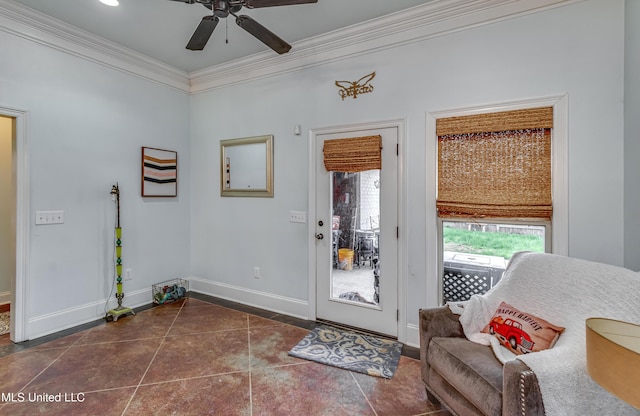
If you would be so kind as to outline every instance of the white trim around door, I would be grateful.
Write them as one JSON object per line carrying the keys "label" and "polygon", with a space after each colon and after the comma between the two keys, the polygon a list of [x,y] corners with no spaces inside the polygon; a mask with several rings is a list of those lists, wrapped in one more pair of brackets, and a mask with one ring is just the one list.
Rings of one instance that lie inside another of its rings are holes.
{"label": "white trim around door", "polygon": [[16,233],[15,240],[16,262],[15,266],[16,276],[12,284],[11,319],[11,332],[10,339],[14,342],[21,342],[27,340],[26,322],[27,322],[26,310],[28,295],[28,275],[27,271],[28,265],[29,214],[30,210],[29,201],[28,139],[28,126],[29,112],[27,111],[0,106],[0,115],[15,118],[15,148],[12,161],[16,189],[15,196],[15,229]]}
{"label": "white trim around door", "polygon": [[397,292],[398,316],[398,341],[407,342],[407,296],[408,256],[407,247],[408,243],[407,220],[407,176],[405,163],[406,157],[406,119],[394,119],[392,120],[335,126],[311,129],[309,135],[309,148],[308,163],[309,167],[308,200],[309,217],[308,226],[308,256],[309,260],[308,269],[308,319],[315,320],[317,316],[316,311],[317,307],[316,296],[316,267],[315,222],[310,219],[316,219],[316,145],[316,136],[348,131],[361,130],[367,130],[396,127],[398,131],[398,179],[399,183],[398,196],[398,225],[399,229],[398,248],[398,288]]}

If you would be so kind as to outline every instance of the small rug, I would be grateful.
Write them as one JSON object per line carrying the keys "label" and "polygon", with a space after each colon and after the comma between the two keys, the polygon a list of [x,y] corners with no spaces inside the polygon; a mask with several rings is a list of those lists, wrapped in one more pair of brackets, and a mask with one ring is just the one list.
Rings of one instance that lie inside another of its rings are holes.
{"label": "small rug", "polygon": [[402,344],[398,342],[352,332],[331,327],[321,326],[314,329],[308,334],[294,347],[289,351],[289,355],[300,358],[325,364],[352,371],[385,378],[392,378],[397,368],[402,349]]}
{"label": "small rug", "polygon": [[2,312],[4,313],[0,313],[0,335],[3,335],[9,333],[10,325],[10,312]]}

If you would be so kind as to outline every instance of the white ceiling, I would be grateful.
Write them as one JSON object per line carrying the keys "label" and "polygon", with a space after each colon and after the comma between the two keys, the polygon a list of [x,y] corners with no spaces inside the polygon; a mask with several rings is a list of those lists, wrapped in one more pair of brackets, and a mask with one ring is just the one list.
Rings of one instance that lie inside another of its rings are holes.
{"label": "white ceiling", "polygon": [[[189,51],[185,46],[202,17],[212,12],[199,4],[190,4],[167,0],[121,0],[118,7],[109,7],[96,0],[0,0],[18,3],[61,21],[189,73],[265,51],[270,49],[235,24],[235,19],[231,16],[219,23],[207,45],[203,51]],[[319,3],[254,9],[243,8],[240,13],[250,16],[295,47],[295,42],[340,29],[415,6],[443,0],[318,0]]]}

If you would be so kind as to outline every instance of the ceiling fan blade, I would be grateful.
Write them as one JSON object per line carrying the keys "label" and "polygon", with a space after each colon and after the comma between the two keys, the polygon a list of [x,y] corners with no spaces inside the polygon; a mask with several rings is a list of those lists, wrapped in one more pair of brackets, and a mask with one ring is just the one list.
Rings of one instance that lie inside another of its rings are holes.
{"label": "ceiling fan blade", "polygon": [[215,28],[219,21],[218,17],[211,15],[210,15],[204,17],[194,32],[191,38],[186,47],[187,49],[194,50],[202,50],[207,43]]}
{"label": "ceiling fan blade", "polygon": [[318,0],[246,0],[242,2],[246,8],[257,8],[277,6],[281,6],[302,4],[317,3]]}
{"label": "ceiling fan blade", "polygon": [[245,30],[279,54],[287,53],[291,49],[291,45],[282,39],[250,17],[245,15],[236,16],[236,23]]}

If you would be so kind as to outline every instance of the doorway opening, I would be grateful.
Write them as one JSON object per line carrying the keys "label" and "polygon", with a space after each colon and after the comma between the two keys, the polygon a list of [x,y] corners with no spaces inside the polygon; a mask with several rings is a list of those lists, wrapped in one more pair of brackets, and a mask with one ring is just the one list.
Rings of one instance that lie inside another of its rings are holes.
{"label": "doorway opening", "polygon": [[27,125],[29,112],[0,106],[0,119],[4,121],[10,120],[10,132],[7,137],[3,137],[10,150],[10,164],[10,174],[8,175],[11,188],[8,205],[10,210],[8,215],[11,225],[9,229],[8,246],[9,256],[7,262],[9,266],[10,293],[6,294],[10,302],[10,341],[15,342],[26,341],[26,304],[28,236],[29,224],[29,199]]}
{"label": "doorway opening", "polygon": [[13,158],[15,123],[14,117],[7,117],[0,114],[0,248],[0,294],[0,344],[6,344],[10,337],[10,323],[12,288],[15,277],[15,225],[14,221],[15,215],[15,183],[13,171]]}

